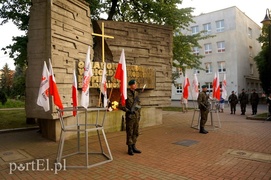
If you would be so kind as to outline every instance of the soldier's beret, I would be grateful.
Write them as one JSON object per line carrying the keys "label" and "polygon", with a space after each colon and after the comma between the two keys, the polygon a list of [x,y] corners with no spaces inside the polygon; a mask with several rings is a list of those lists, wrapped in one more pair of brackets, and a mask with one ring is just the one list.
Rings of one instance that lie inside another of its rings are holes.
{"label": "soldier's beret", "polygon": [[242,91],[246,90],[244,89],[243,87]]}
{"label": "soldier's beret", "polygon": [[131,79],[128,83],[129,86],[135,84],[136,82],[134,79],[132,81]]}
{"label": "soldier's beret", "polygon": [[207,88],[207,85],[202,85],[202,88]]}

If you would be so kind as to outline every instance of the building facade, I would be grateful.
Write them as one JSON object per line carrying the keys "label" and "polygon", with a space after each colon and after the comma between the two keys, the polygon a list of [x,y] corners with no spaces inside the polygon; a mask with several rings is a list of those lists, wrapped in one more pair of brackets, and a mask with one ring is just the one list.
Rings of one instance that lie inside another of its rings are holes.
{"label": "building facade", "polygon": [[[255,63],[253,59],[261,50],[261,45],[257,40],[261,32],[261,27],[252,20],[240,10],[236,6],[200,15],[193,18],[195,22],[190,25],[190,30],[183,31],[184,34],[191,35],[199,32],[205,30],[206,35],[214,35],[214,37],[199,41],[200,47],[194,47],[191,52],[197,55],[202,55],[205,57],[201,61],[201,69],[186,69],[186,76],[190,79],[190,84],[192,84],[194,74],[196,74],[199,84],[199,88],[205,83],[208,87],[208,91],[211,97],[212,95],[212,83],[216,73],[219,78],[221,92],[222,91],[221,86],[225,75],[227,84],[226,89],[229,96],[233,90],[238,94],[239,94],[243,88],[250,94],[253,88],[260,94],[262,93],[262,89],[260,83],[258,71]],[[180,76],[172,85],[172,100],[179,100],[182,95],[184,77],[182,72]],[[191,92],[189,94],[189,100],[194,100],[198,97],[193,97]]]}

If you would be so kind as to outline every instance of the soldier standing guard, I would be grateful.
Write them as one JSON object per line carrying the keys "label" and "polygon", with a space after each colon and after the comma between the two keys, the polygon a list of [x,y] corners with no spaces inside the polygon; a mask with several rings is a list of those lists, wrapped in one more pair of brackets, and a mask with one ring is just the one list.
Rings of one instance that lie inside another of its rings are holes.
{"label": "soldier standing guard", "polygon": [[134,155],[134,153],[141,153],[141,151],[136,148],[137,137],[139,136],[139,130],[140,110],[140,103],[138,95],[138,93],[136,90],[136,81],[134,80],[130,80],[128,84],[130,88],[130,89],[127,90],[127,96],[126,103],[125,107],[121,107],[122,110],[126,112],[125,116],[126,118],[126,143],[128,147],[128,154],[130,155]]}
{"label": "soldier standing guard", "polygon": [[241,110],[241,115],[245,115],[246,109],[246,105],[248,102],[248,98],[247,94],[246,94],[244,89],[242,89],[242,93],[240,94],[238,98],[240,102]]}
{"label": "soldier standing guard", "polygon": [[255,89],[253,89],[253,93],[252,93],[250,98],[250,102],[252,106],[252,115],[256,115],[257,113],[257,107],[259,102],[259,98],[258,94],[257,94]]}
{"label": "soldier standing guard", "polygon": [[235,114],[236,110],[236,105],[238,102],[238,98],[235,94],[233,90],[232,93],[229,97],[228,100],[230,104],[231,114]]}
{"label": "soldier standing guard", "polygon": [[208,103],[209,96],[206,94],[207,90],[207,86],[205,85],[203,85],[202,88],[202,92],[200,92],[198,97],[197,100],[199,106],[201,118],[200,121],[200,129],[199,133],[206,134],[208,133],[208,131],[204,129],[205,125],[207,121],[210,105],[209,101]]}

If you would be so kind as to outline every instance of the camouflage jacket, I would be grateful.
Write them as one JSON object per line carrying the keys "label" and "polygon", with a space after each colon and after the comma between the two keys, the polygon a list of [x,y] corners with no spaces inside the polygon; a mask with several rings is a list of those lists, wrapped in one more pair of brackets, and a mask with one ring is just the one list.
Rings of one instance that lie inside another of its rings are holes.
{"label": "camouflage jacket", "polygon": [[199,109],[204,110],[206,110],[210,108],[210,103],[208,101],[209,98],[207,94],[205,93],[207,92],[200,92],[197,99],[198,104],[199,108]]}
{"label": "camouflage jacket", "polygon": [[138,108],[140,104],[140,102],[139,98],[138,93],[137,91],[133,91],[129,89],[127,91],[127,96],[126,103],[125,107],[121,107],[121,109],[127,113],[135,113],[139,111],[140,109]]}

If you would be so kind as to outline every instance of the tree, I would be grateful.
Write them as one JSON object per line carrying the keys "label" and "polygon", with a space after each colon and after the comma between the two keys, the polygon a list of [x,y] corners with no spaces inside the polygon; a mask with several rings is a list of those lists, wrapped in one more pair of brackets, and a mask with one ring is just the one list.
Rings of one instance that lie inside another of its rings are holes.
{"label": "tree", "polygon": [[13,73],[8,66],[7,62],[1,70],[2,72],[0,85],[3,93],[7,95],[8,96],[9,96],[11,91],[10,91],[12,87],[13,79]]}
{"label": "tree", "polygon": [[[200,68],[201,63],[200,59],[204,56],[196,56],[191,53],[192,47],[200,47],[198,43],[199,40],[208,38],[213,36],[202,36],[203,31],[196,35],[185,35],[181,33],[181,29],[186,29],[189,25],[193,21],[191,13],[193,12],[193,8],[178,8],[181,7],[182,0],[140,0],[142,1],[133,0],[129,1],[125,0],[106,0],[103,4],[102,10],[100,14],[108,12],[108,16],[107,20],[123,21],[130,22],[134,22],[149,23],[161,25],[167,25],[172,26],[174,31],[173,48],[173,59],[178,63],[173,63],[173,67],[174,66],[181,69],[185,72],[185,68]],[[87,0],[88,3],[93,4],[97,3],[97,0]]]}
{"label": "tree", "polygon": [[259,73],[259,77],[261,82],[261,85],[265,93],[267,94],[271,93],[271,70],[270,72],[271,66],[271,49],[269,39],[270,34],[269,34],[271,26],[263,25],[262,32],[262,33],[258,39],[258,40],[262,45],[262,49],[258,54],[258,55],[254,57],[255,62],[256,62]]}
{"label": "tree", "polygon": [[20,66],[16,66],[15,73],[13,78],[13,82],[11,94],[14,97],[21,98],[25,96],[25,72],[26,72],[25,68],[21,68]]}
{"label": "tree", "polygon": [[[93,20],[102,19],[107,13],[108,17],[107,20],[149,23],[161,25],[168,25],[173,27],[174,32],[173,59],[179,62],[172,65],[182,69],[186,67],[191,68],[199,68],[201,63],[200,60],[203,56],[194,56],[191,52],[192,47],[199,46],[197,42],[203,38],[207,38],[210,36],[201,36],[201,33],[197,35],[188,36],[181,33],[181,29],[187,28],[191,22],[193,22],[192,16],[193,8],[178,8],[181,7],[182,0],[129,0],[131,1],[123,0],[106,0],[102,1],[98,0],[85,0],[90,4],[91,16]],[[0,4],[2,5],[0,12],[0,17],[4,19],[1,24],[2,24],[10,20],[16,24],[19,29],[27,32],[29,19],[29,11],[31,4],[31,0],[0,0]],[[10,49],[11,51],[9,54],[11,58],[15,58],[15,64],[22,66],[26,64],[27,44],[27,36],[20,37],[14,37],[13,39],[15,43],[4,48],[4,50]]]}
{"label": "tree", "polygon": [[[29,19],[29,13],[31,4],[31,0],[0,0],[1,9],[0,10],[0,16],[3,20],[2,19],[1,26],[9,21],[11,21],[17,26],[19,30],[25,31],[27,33],[28,29]],[[13,58],[15,62],[15,65],[18,65],[22,67],[26,65],[27,57],[27,39],[28,41],[27,35],[23,35],[25,36],[19,36],[11,38],[14,42],[15,43],[4,48],[1,49],[5,51],[7,54],[9,49],[10,50],[9,54],[10,58]]]}

